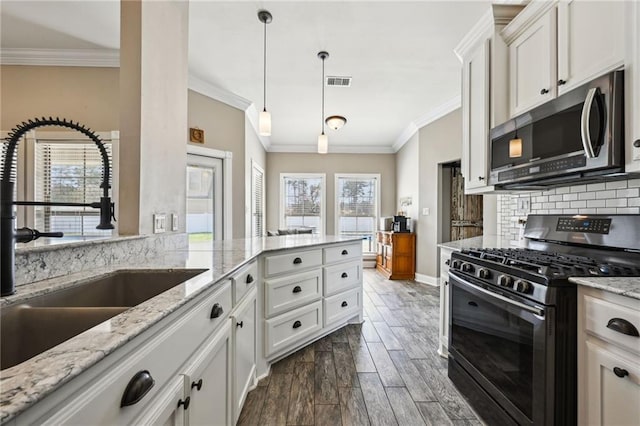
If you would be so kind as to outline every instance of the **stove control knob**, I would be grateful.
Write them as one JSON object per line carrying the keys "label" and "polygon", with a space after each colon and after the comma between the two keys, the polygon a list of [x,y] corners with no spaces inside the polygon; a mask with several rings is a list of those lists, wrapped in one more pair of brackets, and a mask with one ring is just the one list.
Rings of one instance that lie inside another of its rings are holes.
{"label": "stove control knob", "polygon": [[460,267],[462,263],[460,260],[453,260],[451,263],[451,267],[454,269],[460,269]]}
{"label": "stove control knob", "polygon": [[533,289],[531,283],[523,280],[516,280],[514,287],[516,291],[527,294],[527,293],[531,293]]}
{"label": "stove control knob", "polygon": [[468,263],[463,263],[461,268],[463,272],[472,273],[474,272],[475,268],[472,264]]}
{"label": "stove control knob", "polygon": [[482,268],[478,270],[478,277],[483,279],[487,279],[491,277],[491,272],[486,268]]}
{"label": "stove control knob", "polygon": [[503,287],[512,287],[513,283],[513,278],[507,275],[499,275],[497,281],[498,285],[502,286]]}

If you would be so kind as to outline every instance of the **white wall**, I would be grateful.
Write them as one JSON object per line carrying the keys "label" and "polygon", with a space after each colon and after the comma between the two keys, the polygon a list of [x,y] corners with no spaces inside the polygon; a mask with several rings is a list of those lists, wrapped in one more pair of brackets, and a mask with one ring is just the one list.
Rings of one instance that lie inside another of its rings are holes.
{"label": "white wall", "polygon": [[[407,217],[411,217],[414,225],[414,232],[417,232],[417,227],[419,199],[419,158],[418,154],[419,134],[416,132],[396,154],[396,211],[404,210]],[[411,206],[401,207],[401,199],[411,198],[412,202]]]}

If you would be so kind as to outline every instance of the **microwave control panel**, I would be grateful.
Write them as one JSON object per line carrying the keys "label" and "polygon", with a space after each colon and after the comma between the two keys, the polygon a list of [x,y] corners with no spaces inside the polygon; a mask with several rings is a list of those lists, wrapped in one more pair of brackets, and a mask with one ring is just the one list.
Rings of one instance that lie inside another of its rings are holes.
{"label": "microwave control panel", "polygon": [[546,161],[540,163],[534,166],[528,166],[502,171],[498,173],[498,181],[501,182],[517,179],[533,175],[542,174],[553,172],[559,172],[584,167],[586,164],[586,157],[583,155],[579,155],[566,158]]}
{"label": "microwave control panel", "polygon": [[611,226],[611,219],[599,218],[583,218],[583,219],[572,217],[559,217],[557,224],[556,231],[589,233],[602,234],[608,234]]}

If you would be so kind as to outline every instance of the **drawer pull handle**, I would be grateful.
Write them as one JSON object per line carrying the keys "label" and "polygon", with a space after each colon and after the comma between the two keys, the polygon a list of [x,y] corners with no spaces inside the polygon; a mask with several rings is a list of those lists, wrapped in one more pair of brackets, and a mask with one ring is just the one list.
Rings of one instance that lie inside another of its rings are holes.
{"label": "drawer pull handle", "polygon": [[178,403],[178,408],[181,406],[183,406],[185,411],[186,410],[189,408],[190,402],[190,397],[188,397],[184,400],[180,399]]}
{"label": "drawer pull handle", "polygon": [[627,335],[636,337],[640,337],[638,330],[633,324],[626,320],[621,318],[613,318],[609,320],[609,321],[606,327],[614,331]]}
{"label": "drawer pull handle", "polygon": [[293,264],[300,264],[302,263],[302,259],[298,257],[297,257],[293,260]]}
{"label": "drawer pull handle", "polygon": [[293,328],[296,329],[300,327],[302,326],[300,325],[302,325],[300,321],[295,321],[293,325]]}
{"label": "drawer pull handle", "polygon": [[250,274],[248,274],[246,278],[246,284],[249,284],[253,282],[254,280],[253,276]]}
{"label": "drawer pull handle", "polygon": [[243,321],[241,321],[237,323],[236,326],[242,328],[243,328]]}
{"label": "drawer pull handle", "polygon": [[348,305],[347,301],[343,301],[341,305],[341,307],[347,307]]}
{"label": "drawer pull handle", "polygon": [[343,250],[342,250],[341,254],[344,255],[348,255],[348,251],[345,249]]}
{"label": "drawer pull handle", "polygon": [[220,317],[224,312],[223,308],[219,303],[215,303],[213,307],[210,315],[210,319],[214,319]]}
{"label": "drawer pull handle", "polygon": [[141,400],[149,391],[154,385],[155,381],[146,369],[135,374],[129,382],[124,392],[121,402],[121,407],[130,406],[135,404]]}
{"label": "drawer pull handle", "polygon": [[292,291],[294,293],[298,293],[302,291],[301,287],[299,286],[295,286]]}
{"label": "drawer pull handle", "polygon": [[629,375],[629,372],[625,369],[620,368],[618,367],[614,367],[613,370],[614,373],[617,377],[622,378]]}
{"label": "drawer pull handle", "polygon": [[344,271],[341,275],[342,278],[347,278],[348,276],[349,275],[345,272]]}
{"label": "drawer pull handle", "polygon": [[191,386],[192,390],[194,388],[196,388],[198,392],[199,391],[201,390],[203,384],[203,380],[201,379],[200,378],[198,382],[192,382]]}

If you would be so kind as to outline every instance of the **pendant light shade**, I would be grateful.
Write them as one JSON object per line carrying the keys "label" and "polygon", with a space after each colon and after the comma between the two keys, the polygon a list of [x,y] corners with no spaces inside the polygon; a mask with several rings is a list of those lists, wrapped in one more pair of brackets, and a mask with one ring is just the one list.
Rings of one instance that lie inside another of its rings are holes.
{"label": "pendant light shade", "polygon": [[320,51],[317,56],[322,60],[322,78],[321,82],[322,92],[322,97],[321,120],[321,133],[318,138],[318,154],[326,154],[328,151],[328,138],[324,131],[324,127],[325,123],[324,118],[324,62],[329,55],[327,51]]}
{"label": "pendant light shade", "polygon": [[265,10],[260,10],[258,13],[258,18],[264,25],[263,65],[263,111],[259,115],[259,132],[261,136],[271,136],[271,114],[266,109],[266,62],[267,58],[266,54],[267,42],[267,34],[266,27],[268,23],[272,22],[272,17],[271,13]]}

